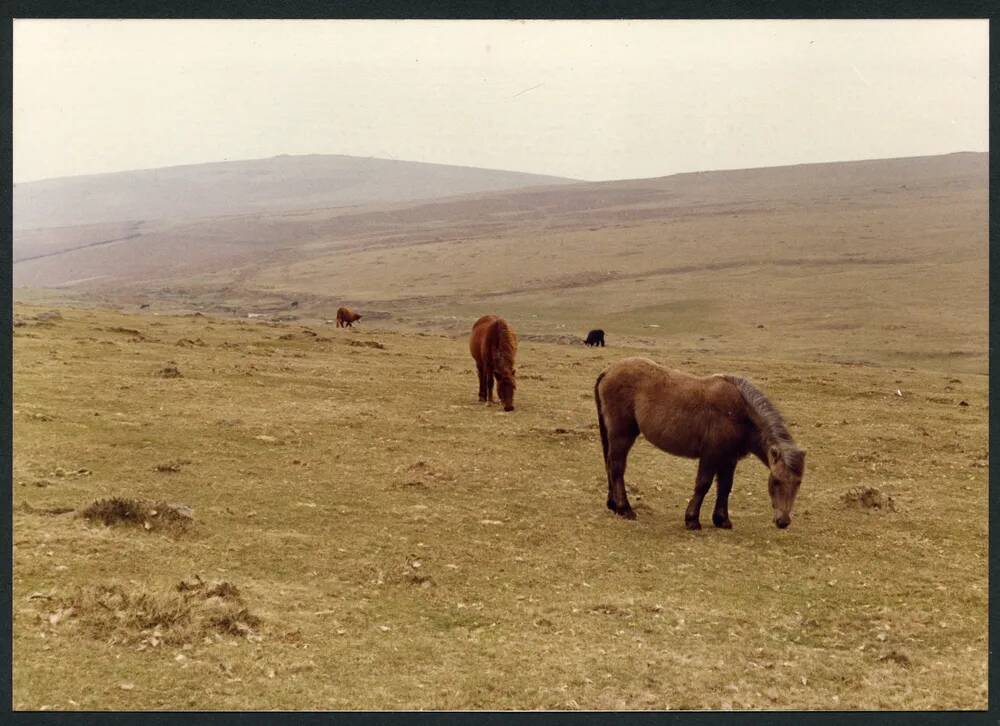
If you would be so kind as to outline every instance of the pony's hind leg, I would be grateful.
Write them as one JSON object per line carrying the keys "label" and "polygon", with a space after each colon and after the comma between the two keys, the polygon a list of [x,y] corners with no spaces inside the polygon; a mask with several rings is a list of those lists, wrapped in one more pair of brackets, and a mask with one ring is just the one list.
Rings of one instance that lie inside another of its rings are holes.
{"label": "pony's hind leg", "polygon": [[734,459],[720,464],[717,475],[717,493],[715,505],[712,517],[713,525],[719,528],[732,529],[732,524],[729,517],[728,506],[728,499],[732,489],[736,460]]}
{"label": "pony's hind leg", "polygon": [[617,514],[628,519],[635,519],[636,516],[628,501],[624,478],[628,455],[639,432],[627,431],[625,432],[610,432],[607,465],[609,485],[608,508]]}
{"label": "pony's hind leg", "polygon": [[483,365],[477,361],[477,371],[479,383],[479,391],[478,396],[480,401],[484,403],[487,399],[486,386],[486,379]]}
{"label": "pony's hind leg", "polygon": [[710,462],[705,458],[701,458],[699,463],[693,495],[685,511],[685,527],[690,530],[696,530],[701,528],[699,519],[701,506],[704,498],[710,488],[716,472],[716,466],[714,462]]}
{"label": "pony's hind leg", "polygon": [[484,374],[485,400],[489,403],[494,403],[494,371],[489,367],[484,367]]}

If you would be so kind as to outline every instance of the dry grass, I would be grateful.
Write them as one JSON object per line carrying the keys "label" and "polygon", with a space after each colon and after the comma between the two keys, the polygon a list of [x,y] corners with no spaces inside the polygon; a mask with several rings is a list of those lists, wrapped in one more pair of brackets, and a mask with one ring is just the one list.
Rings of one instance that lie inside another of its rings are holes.
{"label": "dry grass", "polygon": [[895,503],[892,497],[884,493],[873,487],[855,487],[845,493],[842,498],[845,503],[851,506],[872,509],[895,511]]}
{"label": "dry grass", "polygon": [[[398,709],[557,708],[949,709],[985,707],[987,664],[987,376],[947,368],[858,365],[787,357],[779,347],[766,357],[732,357],[681,341],[665,347],[595,348],[522,341],[515,413],[477,403],[475,374],[463,340],[367,328],[363,335],[385,348],[351,346],[359,332],[316,326],[317,336],[301,334],[301,326],[189,317],[134,315],[62,307],[62,319],[15,328],[14,704],[17,709]],[[792,527],[781,532],[771,524],[764,469],[751,460],[739,466],[731,506],[734,530],[686,531],[682,522],[695,465],[637,444],[626,477],[639,519],[628,523],[608,513],[592,397],[593,380],[608,361],[639,353],[696,373],[731,371],[754,379],[784,411],[794,435],[810,456]],[[181,538],[43,513],[111,499],[185,503],[198,512],[197,524]],[[845,506],[844,496],[860,486],[891,495],[897,511]],[[185,373],[181,379],[151,376],[167,359]],[[836,350],[838,332],[817,333],[812,342]],[[20,319],[45,310],[21,305]],[[165,474],[158,465],[190,461]],[[181,339],[204,341],[204,346],[176,346]]]}
{"label": "dry grass", "polygon": [[169,504],[161,501],[157,502],[118,497],[97,500],[82,510],[81,516],[89,521],[107,526],[122,525],[142,528],[148,530],[184,531],[192,524],[192,515],[181,506]]}
{"label": "dry grass", "polygon": [[[150,310],[297,317],[306,325],[330,319],[344,303],[365,315],[352,332],[362,336],[382,326],[465,333],[465,321],[491,311],[513,320],[526,341],[578,340],[591,328],[605,328],[611,346],[682,348],[713,357],[735,355],[763,361],[775,355],[807,361],[984,373],[986,369],[988,266],[988,155],[962,155],[710,173],[516,191],[374,208],[332,209],[142,224],[133,240],[15,263],[16,285],[60,285],[59,290],[18,292],[26,299],[67,299],[127,304],[152,303]],[[198,340],[200,333],[193,327],[170,339]],[[48,236],[73,235],[73,229],[59,229]],[[75,230],[89,241],[93,228]],[[291,327],[281,334],[301,335]]]}
{"label": "dry grass", "polygon": [[80,635],[111,645],[138,645],[141,652],[147,646],[191,646],[197,643],[215,643],[224,635],[259,639],[254,630],[262,625],[260,618],[248,611],[237,588],[229,582],[206,583],[199,578],[192,583],[183,580],[172,589],[160,590],[120,583],[79,586],[68,596],[56,599],[38,598],[46,602],[38,620],[53,629],[64,622],[79,626]]}

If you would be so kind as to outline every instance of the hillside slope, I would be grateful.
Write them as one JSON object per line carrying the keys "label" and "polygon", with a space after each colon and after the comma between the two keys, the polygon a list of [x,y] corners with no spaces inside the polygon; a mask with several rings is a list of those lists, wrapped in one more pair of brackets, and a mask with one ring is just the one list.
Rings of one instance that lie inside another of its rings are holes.
{"label": "hillside slope", "polygon": [[14,187],[14,223],[17,230],[158,219],[184,219],[265,211],[344,206],[432,198],[452,194],[517,188],[534,185],[567,183],[573,180],[514,172],[405,161],[333,155],[284,155],[272,158],[200,164],[53,179],[19,184]]}
{"label": "hillside slope", "polygon": [[[287,311],[293,301],[302,317],[327,318],[344,302],[401,324],[461,331],[484,310],[510,316],[522,333],[548,336],[577,335],[599,325],[621,339],[697,342],[708,352],[733,347],[759,355],[778,349],[794,355],[928,365],[942,370],[981,369],[986,361],[988,266],[988,157],[984,153],[676,175],[664,178],[546,187],[375,207],[266,213],[188,222],[103,226],[16,236],[15,284],[20,287],[62,287],[62,295],[237,313]],[[64,252],[74,234],[89,246]],[[26,250],[44,248],[48,256],[25,259]]]}

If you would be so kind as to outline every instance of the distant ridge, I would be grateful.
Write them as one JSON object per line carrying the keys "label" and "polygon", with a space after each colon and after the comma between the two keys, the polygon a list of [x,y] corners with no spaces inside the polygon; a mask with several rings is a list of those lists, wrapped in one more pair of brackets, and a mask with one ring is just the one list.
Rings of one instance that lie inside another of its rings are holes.
{"label": "distant ridge", "polygon": [[[494,191],[471,192],[468,184],[457,194],[401,202],[331,207],[327,187],[320,188],[305,202],[303,176],[287,181],[301,196],[288,193],[289,205],[195,219],[186,217],[13,230],[13,275],[16,288],[118,289],[130,284],[145,289],[185,282],[195,275],[213,275],[211,285],[247,290],[257,276],[285,287],[321,293],[332,285],[343,295],[370,269],[392,269],[405,284],[368,284],[363,294],[387,297],[439,293],[438,282],[463,269],[461,285],[479,290],[495,268],[537,287],[537,279],[581,273],[574,284],[608,280],[608,270],[628,268],[645,273],[680,265],[687,225],[702,219],[704,239],[689,250],[688,265],[742,262],[747,255],[776,254],[795,260],[827,253],[821,248],[859,243],[867,250],[883,230],[865,227],[873,210],[909,209],[906,224],[898,222],[891,238],[915,245],[929,233],[908,226],[929,209],[952,225],[966,224],[987,207],[988,153],[959,153],[944,155],[679,174],[650,179],[530,186]],[[416,281],[408,278],[425,256],[407,256],[421,244],[444,242],[454,245],[449,261]],[[378,265],[348,270],[344,262],[365,249],[388,248]],[[828,221],[832,215],[860,228],[851,233],[802,230]],[[487,257],[470,256],[463,246],[485,239],[497,242]],[[976,253],[985,225],[963,239]],[[378,179],[400,179],[402,175],[376,174],[356,182],[376,185]],[[937,251],[952,254],[958,239],[950,237]],[[234,167],[220,164],[223,188]],[[240,177],[245,179],[254,162],[232,162],[243,166]],[[271,185],[276,175],[273,162],[264,166]],[[410,172],[414,166],[405,162],[384,162]],[[755,241],[749,223],[763,224]],[[212,172],[199,165],[202,184]],[[169,179],[161,190],[181,188]],[[72,210],[52,209],[51,219]],[[548,251],[520,249],[522,243]],[[275,204],[276,193],[262,201]],[[507,278],[502,289],[515,289]],[[807,240],[822,240],[814,249]]]}
{"label": "distant ridge", "polygon": [[404,202],[452,195],[522,189],[528,187],[574,183],[573,179],[500,170],[364,157],[313,154],[309,155],[284,155],[263,159],[217,162],[59,178],[16,184],[13,191],[14,227],[21,230],[128,221],[178,220],[252,213]]}

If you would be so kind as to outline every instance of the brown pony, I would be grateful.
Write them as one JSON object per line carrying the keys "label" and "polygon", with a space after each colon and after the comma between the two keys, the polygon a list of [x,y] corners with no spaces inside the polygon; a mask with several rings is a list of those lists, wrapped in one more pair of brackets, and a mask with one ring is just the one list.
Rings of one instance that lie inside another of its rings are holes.
{"label": "brown pony", "polygon": [[715,527],[732,528],[727,506],[737,462],[748,454],[756,455],[770,470],[768,485],[776,525],[781,529],[790,525],[792,508],[803,476],[805,452],[796,447],[779,412],[755,386],[743,378],[720,374],[701,378],[665,368],[650,360],[636,357],[616,361],[598,376],[594,390],[608,482],[607,508],[628,519],[636,518],[626,495],[624,475],[628,453],[640,432],[659,449],[678,456],[699,459],[694,494],[684,514],[687,529],[700,529],[699,515],[702,502],[716,476],[718,487],[712,520]]}
{"label": "brown pony", "polygon": [[493,403],[493,387],[495,378],[499,397],[505,411],[513,411],[513,398],[516,385],[514,363],[517,346],[516,336],[505,320],[494,315],[485,315],[474,323],[470,340],[470,351],[476,362],[479,380],[479,400]]}
{"label": "brown pony", "polygon": [[353,323],[361,319],[362,316],[353,312],[347,307],[341,307],[337,310],[336,317],[336,327],[352,327]]}

